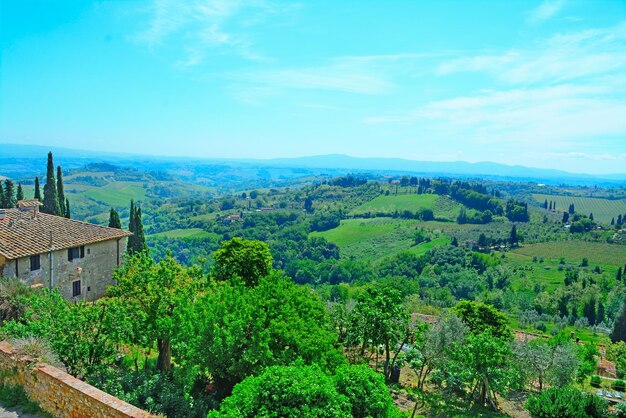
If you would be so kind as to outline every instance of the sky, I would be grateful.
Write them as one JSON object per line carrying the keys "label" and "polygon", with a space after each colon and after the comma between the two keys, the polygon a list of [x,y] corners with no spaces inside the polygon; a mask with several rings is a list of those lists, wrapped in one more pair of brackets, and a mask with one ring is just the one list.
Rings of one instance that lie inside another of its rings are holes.
{"label": "sky", "polygon": [[0,142],[159,155],[217,158],[265,158],[344,154],[360,157],[393,157],[429,161],[488,161],[596,174],[626,173],[626,0],[466,1],[371,1],[171,0],[61,1],[1,0],[0,5]]}

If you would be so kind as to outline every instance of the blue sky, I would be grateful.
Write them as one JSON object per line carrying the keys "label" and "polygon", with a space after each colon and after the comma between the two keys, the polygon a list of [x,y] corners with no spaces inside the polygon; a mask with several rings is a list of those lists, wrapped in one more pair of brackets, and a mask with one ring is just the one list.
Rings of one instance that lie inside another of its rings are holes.
{"label": "blue sky", "polygon": [[592,173],[626,173],[626,2],[622,0],[472,1],[257,1],[169,0],[107,2],[4,0],[0,2],[0,142],[62,146],[85,149],[182,156],[264,158],[342,153],[362,157],[393,157],[437,161],[489,161]]}

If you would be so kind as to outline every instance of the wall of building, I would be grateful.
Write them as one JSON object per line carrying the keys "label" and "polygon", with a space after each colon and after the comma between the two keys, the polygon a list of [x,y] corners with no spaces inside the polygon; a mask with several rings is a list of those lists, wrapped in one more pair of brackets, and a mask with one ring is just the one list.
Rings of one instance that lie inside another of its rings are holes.
{"label": "wall of building", "polygon": [[6,262],[6,260],[4,256],[0,255],[0,276],[2,276],[4,275],[4,271]]}
{"label": "wall of building", "polygon": [[12,346],[3,340],[0,344],[0,385],[17,385],[22,387],[29,398],[36,403],[45,411],[56,417],[90,417],[125,418],[129,417],[140,418],[148,418],[155,417],[147,412],[133,406],[99,390],[92,386],[85,383],[50,365],[39,363],[28,357],[16,355]]}
{"label": "wall of building", "polygon": [[[30,271],[30,257],[26,257],[8,261],[5,268],[5,276],[15,277],[17,272],[17,277],[30,285],[41,284],[47,288],[56,287],[64,297],[70,300],[92,300],[104,296],[106,292],[106,288],[114,284],[112,276],[114,270],[123,260],[126,248],[126,237],[118,240],[111,240],[85,245],[84,257],[68,261],[68,250],[66,249],[40,255],[40,270]],[[81,291],[80,296],[73,298],[73,282],[80,279]]]}

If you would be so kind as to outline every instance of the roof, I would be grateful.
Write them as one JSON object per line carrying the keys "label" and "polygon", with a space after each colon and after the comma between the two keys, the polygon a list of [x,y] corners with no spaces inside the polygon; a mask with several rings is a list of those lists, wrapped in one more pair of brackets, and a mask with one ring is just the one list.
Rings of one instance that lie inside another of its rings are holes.
{"label": "roof", "polygon": [[42,204],[39,200],[35,199],[30,199],[32,200],[21,200],[17,202],[18,209],[19,208],[36,208],[40,206],[42,206]]}
{"label": "roof", "polygon": [[14,259],[103,241],[125,237],[133,234],[124,230],[102,226],[33,211],[21,211],[17,209],[4,209],[5,216],[0,221],[0,254],[9,259]]}

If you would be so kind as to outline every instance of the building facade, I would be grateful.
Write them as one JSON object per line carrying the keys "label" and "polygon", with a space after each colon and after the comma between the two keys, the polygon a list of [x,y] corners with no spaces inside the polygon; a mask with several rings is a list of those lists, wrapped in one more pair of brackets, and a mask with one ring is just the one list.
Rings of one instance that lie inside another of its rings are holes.
{"label": "building facade", "polygon": [[107,287],[114,284],[113,271],[122,264],[129,232],[123,230],[96,225],[38,212],[39,201],[23,201],[18,203],[19,209],[0,209],[0,276],[9,277],[16,277],[30,285],[57,289],[67,300],[93,300],[105,295]]}

